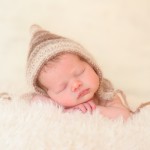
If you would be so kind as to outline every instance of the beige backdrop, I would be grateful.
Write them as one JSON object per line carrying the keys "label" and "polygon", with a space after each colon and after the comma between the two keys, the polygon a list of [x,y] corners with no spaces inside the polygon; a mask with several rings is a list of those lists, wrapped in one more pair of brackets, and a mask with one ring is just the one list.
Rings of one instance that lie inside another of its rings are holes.
{"label": "beige backdrop", "polygon": [[28,44],[30,37],[28,30],[29,30],[30,25],[36,23],[55,33],[72,38],[86,47],[94,55],[101,67],[106,77],[112,80],[116,88],[120,88],[124,90],[128,98],[129,103],[133,107],[144,101],[150,100],[150,0],[128,0],[124,1],[116,0],[52,0],[26,0],[22,1],[18,0],[1,0],[0,11],[0,66],[1,70],[0,81],[0,91],[7,91],[17,93],[23,92],[26,88],[24,73],[25,75],[25,64],[28,48]]}

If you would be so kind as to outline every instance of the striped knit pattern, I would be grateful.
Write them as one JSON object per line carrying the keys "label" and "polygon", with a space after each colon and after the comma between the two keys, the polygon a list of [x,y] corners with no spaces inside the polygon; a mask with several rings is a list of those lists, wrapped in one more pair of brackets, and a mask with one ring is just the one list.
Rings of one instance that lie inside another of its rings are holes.
{"label": "striped knit pattern", "polygon": [[89,53],[85,50],[83,46],[82,46],[78,43],[70,39],[57,35],[53,34],[48,31],[44,30],[40,27],[37,25],[33,25],[31,28],[32,37],[31,39],[30,46],[28,54],[27,63],[26,75],[28,84],[37,92],[43,95],[48,96],[46,92],[37,85],[37,78],[40,71],[45,63],[56,56],[61,53],[72,53],[77,55],[85,59],[94,69],[99,76],[100,82],[99,90],[98,91],[98,95],[104,99],[111,99],[113,95],[113,89],[111,84],[107,85],[106,80],[102,78],[102,73],[100,69],[94,60]]}

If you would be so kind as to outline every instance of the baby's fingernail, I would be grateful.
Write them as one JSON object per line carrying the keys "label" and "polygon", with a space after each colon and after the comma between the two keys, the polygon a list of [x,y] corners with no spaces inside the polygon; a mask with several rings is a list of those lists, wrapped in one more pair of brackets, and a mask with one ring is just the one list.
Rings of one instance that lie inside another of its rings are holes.
{"label": "baby's fingernail", "polygon": [[94,104],[93,109],[96,109],[96,105],[95,106]]}
{"label": "baby's fingernail", "polygon": [[81,111],[84,113],[85,113],[88,111],[86,110]]}

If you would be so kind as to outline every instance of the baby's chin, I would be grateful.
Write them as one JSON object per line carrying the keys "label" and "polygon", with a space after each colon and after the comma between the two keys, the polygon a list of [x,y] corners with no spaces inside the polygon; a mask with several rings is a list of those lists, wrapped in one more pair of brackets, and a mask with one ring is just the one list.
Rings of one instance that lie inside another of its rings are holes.
{"label": "baby's chin", "polygon": [[94,94],[90,93],[88,93],[88,94],[84,96],[79,99],[75,100],[78,102],[80,103],[78,104],[87,102],[94,98]]}

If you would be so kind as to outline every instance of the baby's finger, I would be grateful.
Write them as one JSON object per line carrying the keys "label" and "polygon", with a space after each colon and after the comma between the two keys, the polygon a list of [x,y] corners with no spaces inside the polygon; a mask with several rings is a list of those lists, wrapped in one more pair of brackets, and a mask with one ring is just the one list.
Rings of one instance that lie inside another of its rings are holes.
{"label": "baby's finger", "polygon": [[96,109],[96,105],[93,101],[89,101],[88,103],[90,106],[92,110]]}
{"label": "baby's finger", "polygon": [[84,114],[87,110],[83,104],[81,104],[77,106],[74,108],[81,110]]}
{"label": "baby's finger", "polygon": [[92,108],[89,103],[84,103],[84,105],[87,111],[91,113],[92,113]]}

